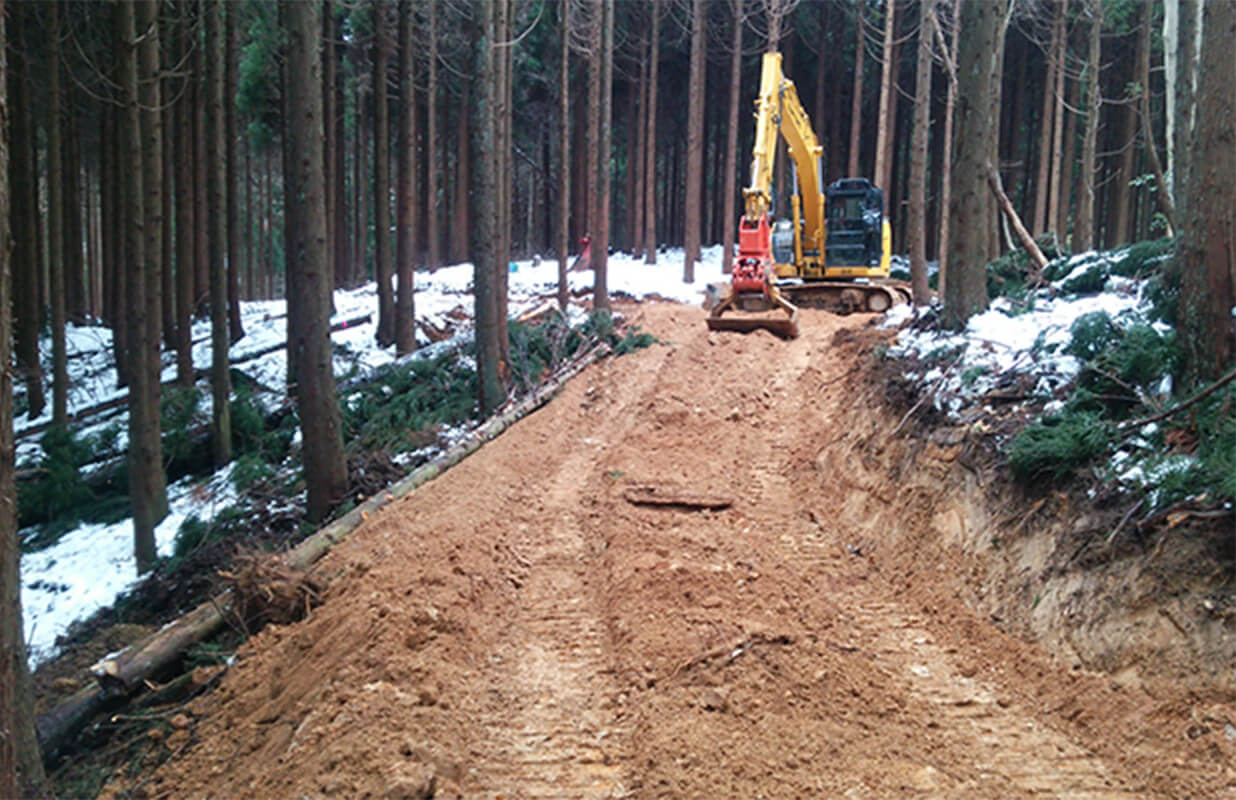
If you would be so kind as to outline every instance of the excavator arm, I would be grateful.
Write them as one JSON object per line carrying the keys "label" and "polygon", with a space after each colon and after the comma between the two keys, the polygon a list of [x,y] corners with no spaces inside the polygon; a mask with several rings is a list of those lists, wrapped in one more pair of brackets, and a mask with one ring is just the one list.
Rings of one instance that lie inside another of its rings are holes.
{"label": "excavator arm", "polygon": [[749,184],[743,191],[746,223],[755,225],[762,218],[767,218],[772,209],[772,185],[778,137],[784,136],[796,174],[799,193],[794,207],[796,217],[801,213],[802,236],[801,246],[804,253],[822,254],[824,242],[824,210],[822,188],[822,150],[793,82],[783,75],[781,53],[770,52],[763,55],[760,89],[756,102],[756,130]]}

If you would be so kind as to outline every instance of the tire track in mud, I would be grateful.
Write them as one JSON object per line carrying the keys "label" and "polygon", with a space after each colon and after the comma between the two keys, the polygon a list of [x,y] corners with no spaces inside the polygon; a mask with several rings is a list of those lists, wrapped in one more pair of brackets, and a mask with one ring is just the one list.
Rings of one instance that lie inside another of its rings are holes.
{"label": "tire track in mud", "polygon": [[508,638],[490,659],[492,691],[506,700],[504,710],[484,716],[479,724],[492,738],[492,745],[475,775],[475,788],[488,796],[515,798],[607,798],[627,796],[629,783],[624,756],[625,740],[629,732],[617,714],[614,699],[620,690],[613,677],[607,630],[594,592],[589,585],[589,572],[596,567],[581,517],[606,445],[620,439],[636,420],[640,409],[654,392],[667,359],[663,356],[651,369],[646,364],[635,397],[605,411],[598,426],[576,443],[547,484],[541,517],[549,523],[517,544],[518,557],[525,562],[528,576],[519,590],[520,601]]}

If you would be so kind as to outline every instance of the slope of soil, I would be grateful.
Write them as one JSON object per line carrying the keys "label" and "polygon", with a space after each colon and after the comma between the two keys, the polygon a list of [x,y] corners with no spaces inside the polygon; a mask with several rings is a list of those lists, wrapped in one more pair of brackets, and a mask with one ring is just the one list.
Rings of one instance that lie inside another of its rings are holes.
{"label": "slope of soil", "polygon": [[[163,744],[173,757],[138,783],[118,780],[110,791],[152,797],[427,797],[618,797],[1219,797],[1236,795],[1231,697],[1132,687],[1052,659],[1042,648],[1005,634],[965,604],[974,563],[940,532],[969,515],[949,491],[946,467],[889,468],[900,452],[887,434],[897,425],[859,376],[863,320],[805,311],[799,340],[707,333],[700,310],[648,303],[625,313],[667,343],[590,368],[554,401],[452,471],[371,518],[316,569],[329,586],[324,603],[300,624],[268,628],[250,641],[217,692],[194,701]],[[623,491],[635,484],[732,495],[733,507],[717,511],[630,504]]]}

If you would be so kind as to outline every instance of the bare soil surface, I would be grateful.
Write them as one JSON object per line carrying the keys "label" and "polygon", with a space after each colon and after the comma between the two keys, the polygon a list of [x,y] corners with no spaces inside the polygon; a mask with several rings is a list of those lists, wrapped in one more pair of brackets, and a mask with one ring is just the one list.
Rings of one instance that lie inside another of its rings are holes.
{"label": "bare soil surface", "polygon": [[[322,604],[299,624],[268,627],[249,642],[217,691],[193,701],[162,745],[171,756],[158,771],[112,784],[110,794],[153,797],[781,798],[1022,798],[1236,797],[1231,696],[1202,695],[1164,685],[1132,687],[1055,659],[1038,645],[1008,635],[966,605],[973,564],[938,533],[944,519],[957,520],[942,472],[888,465],[899,457],[891,418],[857,368],[879,333],[862,329],[868,318],[803,311],[800,338],[788,343],[766,334],[709,334],[700,310],[656,302],[623,310],[664,344],[598,364],[571,383],[558,398],[448,473],[374,516],[322,562],[315,574],[329,585]],[[734,497],[728,510],[633,505],[623,493],[635,484]]]}

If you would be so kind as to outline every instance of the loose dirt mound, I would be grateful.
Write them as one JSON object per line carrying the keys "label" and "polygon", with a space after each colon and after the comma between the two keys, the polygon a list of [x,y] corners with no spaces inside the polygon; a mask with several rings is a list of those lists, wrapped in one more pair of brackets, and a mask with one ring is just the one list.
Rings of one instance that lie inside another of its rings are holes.
{"label": "loose dirt mound", "polygon": [[[866,320],[804,311],[799,340],[707,333],[699,310],[651,303],[624,311],[667,343],[590,368],[551,403],[455,469],[372,518],[314,571],[327,588],[321,605],[299,624],[269,627],[251,641],[217,692],[193,702],[190,725],[166,740],[176,756],[138,788],[148,797],[667,797],[1219,797],[1236,793],[1232,743],[1222,731],[1230,703],[1118,687],[1107,677],[1055,664],[1041,649],[1003,634],[962,602],[970,563],[935,533],[952,509],[940,475],[912,469],[888,471],[897,452],[877,399],[852,370],[866,336],[843,335]],[[735,498],[726,509],[629,503],[632,485]]]}

